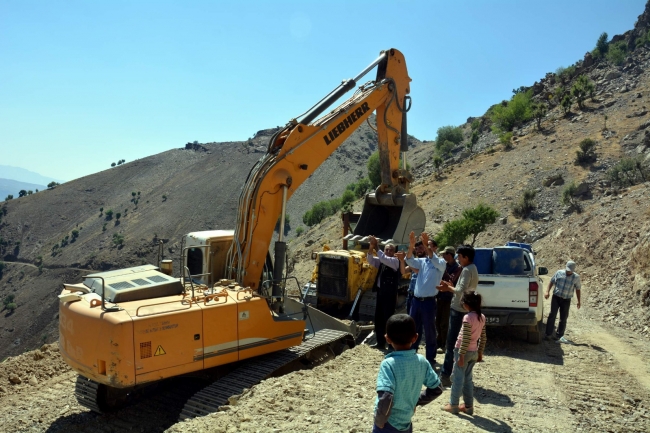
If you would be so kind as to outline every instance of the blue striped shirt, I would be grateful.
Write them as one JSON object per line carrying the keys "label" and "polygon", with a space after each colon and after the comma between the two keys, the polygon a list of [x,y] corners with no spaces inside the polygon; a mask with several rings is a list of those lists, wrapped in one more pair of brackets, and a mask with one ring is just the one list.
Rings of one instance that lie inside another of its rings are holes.
{"label": "blue striped shirt", "polygon": [[581,288],[580,275],[574,272],[568,277],[565,270],[558,270],[555,274],[551,279],[551,281],[555,286],[553,294],[564,299],[570,299],[573,297],[575,290],[580,290]]}

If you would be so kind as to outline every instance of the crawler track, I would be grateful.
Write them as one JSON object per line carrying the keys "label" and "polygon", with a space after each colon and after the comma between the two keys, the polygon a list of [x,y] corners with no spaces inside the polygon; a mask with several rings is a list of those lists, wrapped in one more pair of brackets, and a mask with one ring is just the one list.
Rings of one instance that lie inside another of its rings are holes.
{"label": "crawler track", "polygon": [[328,347],[347,340],[352,340],[352,336],[345,332],[326,329],[318,332],[310,339],[297,346],[274,353],[250,359],[235,370],[200,391],[187,401],[179,417],[180,421],[190,418],[200,417],[218,411],[219,407],[228,404],[229,398],[240,394],[262,380],[269,377],[291,363],[305,358],[318,349]]}

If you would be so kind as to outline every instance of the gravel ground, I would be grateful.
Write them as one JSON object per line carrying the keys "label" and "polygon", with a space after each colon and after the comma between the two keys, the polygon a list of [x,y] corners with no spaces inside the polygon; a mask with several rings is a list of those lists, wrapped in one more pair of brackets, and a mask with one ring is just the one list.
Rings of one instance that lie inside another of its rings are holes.
{"label": "gravel ground", "polygon": [[[126,431],[159,432],[368,432],[372,424],[376,374],[383,355],[363,344],[347,351],[337,358],[312,370],[304,370],[264,381],[239,397],[236,403],[213,415],[176,424],[183,400],[197,388],[190,380],[174,380],[160,385],[134,405],[112,414],[97,415],[78,405],[74,397],[75,374],[67,368],[56,351],[56,344],[0,363],[0,404],[3,408],[0,424],[3,431],[26,432],[121,432]],[[541,431],[636,432],[650,431],[650,376],[646,360],[650,354],[650,343],[641,337],[591,319],[592,312],[587,305],[578,311],[573,305],[567,333],[573,344],[547,342],[537,345],[526,344],[523,329],[489,328],[485,362],[475,368],[475,416],[450,415],[440,409],[449,397],[448,391],[438,400],[418,410],[413,419],[415,431],[433,432],[446,431],[537,432]],[[20,385],[9,382],[13,374],[21,379]]]}

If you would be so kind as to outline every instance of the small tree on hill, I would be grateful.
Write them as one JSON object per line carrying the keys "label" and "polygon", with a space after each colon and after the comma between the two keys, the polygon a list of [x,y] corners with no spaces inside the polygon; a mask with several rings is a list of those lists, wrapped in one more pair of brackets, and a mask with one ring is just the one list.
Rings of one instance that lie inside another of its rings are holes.
{"label": "small tree on hill", "polygon": [[597,41],[596,46],[592,52],[592,54],[595,58],[599,58],[607,54],[609,47],[607,40],[608,40],[608,35],[606,32],[602,32]]}
{"label": "small tree on hill", "polygon": [[548,110],[547,105],[543,103],[533,104],[533,118],[535,119],[538,131],[539,130],[541,130],[541,123],[545,116],[546,116]]}
{"label": "small tree on hill", "polygon": [[563,113],[565,116],[569,114],[571,110],[571,106],[573,101],[571,96],[567,93],[562,100],[561,105]]}
{"label": "small tree on hill", "polygon": [[381,171],[379,157],[379,151],[372,153],[367,162],[368,177],[371,183],[373,188],[378,187],[381,183]]}
{"label": "small tree on hill", "polygon": [[586,138],[579,143],[580,150],[576,151],[576,164],[582,165],[591,163],[597,161],[597,156],[595,150],[596,142],[590,138]]}
{"label": "small tree on hill", "polygon": [[24,190],[20,190],[18,194],[18,197],[25,197],[27,195],[27,191],[23,189]]}
{"label": "small tree on hill", "polygon": [[571,90],[571,94],[576,98],[576,101],[580,109],[584,109],[584,102],[588,96],[592,95],[595,89],[594,84],[589,79],[586,75],[582,75],[577,78]]}
{"label": "small tree on hill", "polygon": [[581,207],[577,195],[577,191],[578,189],[576,184],[573,182],[566,186],[563,191],[562,196],[562,203],[577,211],[579,214],[581,211]]}
{"label": "small tree on hill", "polygon": [[471,246],[473,246],[478,235],[485,230],[486,226],[495,222],[499,214],[495,209],[485,204],[478,204],[475,208],[467,209],[462,212],[463,217],[465,220],[465,226],[468,236],[472,236]]}
{"label": "small tree on hill", "polygon": [[536,209],[536,205],[534,201],[536,195],[536,191],[529,189],[525,189],[519,201],[513,205],[513,215],[519,218],[524,218],[528,216],[532,211]]}
{"label": "small tree on hill", "polygon": [[441,169],[443,162],[442,158],[439,156],[435,156],[433,160],[433,163],[436,170],[436,176],[439,177],[441,173]]}
{"label": "small tree on hill", "polygon": [[435,240],[439,246],[454,246],[463,244],[468,235],[467,221],[461,218],[461,219],[452,220],[445,223],[441,232],[436,235]]}

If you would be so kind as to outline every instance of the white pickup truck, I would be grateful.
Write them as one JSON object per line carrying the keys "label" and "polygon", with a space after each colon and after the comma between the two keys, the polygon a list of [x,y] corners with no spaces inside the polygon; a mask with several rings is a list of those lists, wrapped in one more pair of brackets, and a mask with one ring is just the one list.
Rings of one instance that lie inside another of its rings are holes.
{"label": "white pickup truck", "polygon": [[477,267],[479,275],[479,280],[477,290],[483,297],[483,304],[482,311],[486,318],[486,324],[492,326],[526,326],[528,331],[527,338],[530,343],[539,344],[541,340],[541,328],[543,316],[543,285],[540,276],[548,273],[547,267],[536,267],[533,248],[528,244],[509,242],[506,246],[490,248],[476,248],[474,263]]}

